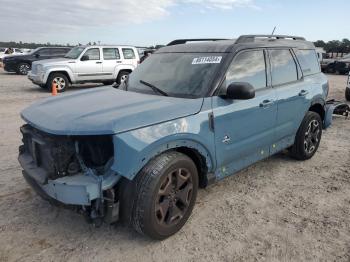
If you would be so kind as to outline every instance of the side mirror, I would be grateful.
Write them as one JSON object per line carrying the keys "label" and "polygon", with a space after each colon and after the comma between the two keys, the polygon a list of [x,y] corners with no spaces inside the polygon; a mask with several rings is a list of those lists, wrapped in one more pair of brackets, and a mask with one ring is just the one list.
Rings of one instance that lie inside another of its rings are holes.
{"label": "side mirror", "polygon": [[39,58],[40,56],[40,54],[38,53],[34,55],[36,56],[34,57]]}
{"label": "side mirror", "polygon": [[233,82],[228,86],[226,91],[226,95],[224,95],[224,98],[231,99],[246,100],[251,99],[255,97],[255,91],[254,87],[250,84],[245,82]]}
{"label": "side mirror", "polygon": [[89,60],[89,56],[88,55],[84,55],[81,57],[81,61],[88,61]]}

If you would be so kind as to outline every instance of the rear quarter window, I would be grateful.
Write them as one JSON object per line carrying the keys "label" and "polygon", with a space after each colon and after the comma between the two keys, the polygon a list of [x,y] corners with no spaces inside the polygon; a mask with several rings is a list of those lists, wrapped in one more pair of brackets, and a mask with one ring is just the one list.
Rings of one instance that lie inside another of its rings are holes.
{"label": "rear quarter window", "polygon": [[120,57],[119,50],[116,48],[103,48],[103,54],[104,60],[115,60],[120,59]]}
{"label": "rear quarter window", "polygon": [[136,57],[133,49],[129,48],[122,48],[122,52],[123,52],[124,59],[135,59]]}
{"label": "rear quarter window", "polygon": [[308,50],[304,49],[306,50],[297,50],[296,55],[304,75],[305,76],[306,76],[318,73],[320,72],[320,67],[316,52],[313,50],[312,49]]}

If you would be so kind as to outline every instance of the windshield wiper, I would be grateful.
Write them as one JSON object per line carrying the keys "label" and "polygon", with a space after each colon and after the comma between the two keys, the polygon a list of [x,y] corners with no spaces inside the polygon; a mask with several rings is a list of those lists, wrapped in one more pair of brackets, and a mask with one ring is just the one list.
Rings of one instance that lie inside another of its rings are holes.
{"label": "windshield wiper", "polygon": [[168,94],[162,90],[152,84],[149,83],[142,80],[139,81],[139,82],[151,88],[152,90],[161,94],[164,96],[168,96]]}

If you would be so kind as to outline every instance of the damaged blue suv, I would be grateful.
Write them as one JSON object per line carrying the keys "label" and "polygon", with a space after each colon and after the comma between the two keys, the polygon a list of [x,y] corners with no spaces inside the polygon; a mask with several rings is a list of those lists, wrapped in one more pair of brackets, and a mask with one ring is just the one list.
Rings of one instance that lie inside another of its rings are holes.
{"label": "damaged blue suv", "polygon": [[327,79],[321,72],[314,45],[303,38],[291,36],[247,35],[234,40],[207,39],[201,42],[177,40],[156,52],[141,64],[118,89],[110,87],[92,89],[42,100],[25,109],[21,114],[26,123],[21,129],[23,142],[19,149],[19,161],[23,169],[24,178],[43,198],[53,203],[74,208],[85,214],[95,224],[115,222],[119,220],[134,227],[137,231],[154,239],[163,239],[179,231],[189,218],[195,203],[198,188],[222,179],[260,160],[287,149],[294,158],[304,160],[311,158],[319,147],[322,130],[330,124],[326,102],[329,87]]}

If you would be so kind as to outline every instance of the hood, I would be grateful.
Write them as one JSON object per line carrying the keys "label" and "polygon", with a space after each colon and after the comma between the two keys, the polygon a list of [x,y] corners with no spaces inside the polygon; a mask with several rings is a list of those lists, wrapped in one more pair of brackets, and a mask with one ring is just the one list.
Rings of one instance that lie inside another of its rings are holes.
{"label": "hood", "polygon": [[35,103],[21,112],[21,117],[28,123],[34,127],[45,132],[58,135],[91,135],[114,134],[155,124],[198,113],[200,111],[204,98],[194,99],[175,98],[144,94],[120,90],[110,87],[105,87],[81,91],[73,94],[63,95],[48,98]]}
{"label": "hood", "polygon": [[68,62],[75,61],[75,60],[68,58],[53,58],[55,59],[51,58],[53,59],[48,59],[40,60],[33,62],[36,64],[40,64],[45,66],[58,65],[64,65],[62,64],[66,65],[67,63]]}

